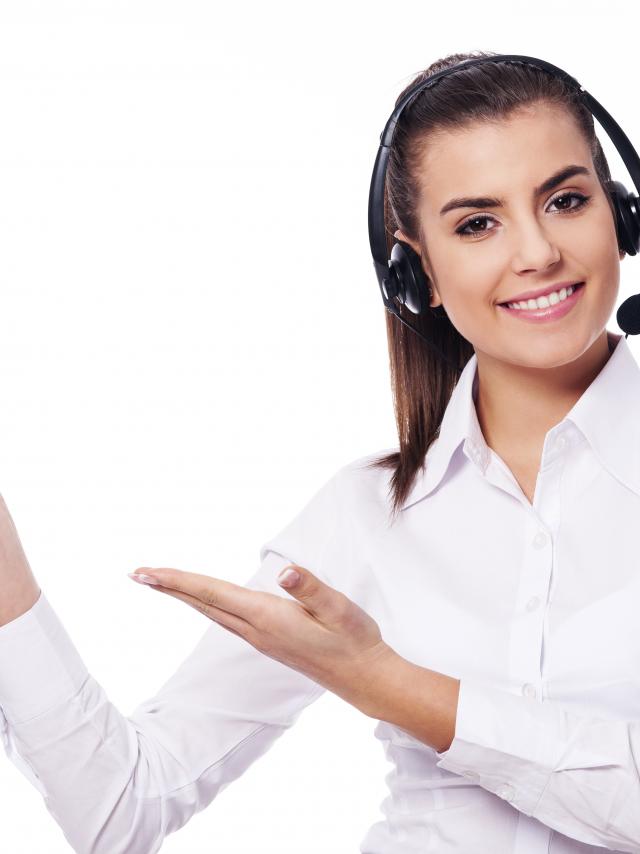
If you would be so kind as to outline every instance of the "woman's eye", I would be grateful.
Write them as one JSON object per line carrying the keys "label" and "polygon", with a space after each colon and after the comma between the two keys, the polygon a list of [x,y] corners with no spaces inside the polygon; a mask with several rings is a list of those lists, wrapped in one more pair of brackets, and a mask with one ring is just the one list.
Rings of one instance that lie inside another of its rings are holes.
{"label": "woman's eye", "polygon": [[463,237],[472,236],[486,232],[488,230],[485,228],[480,231],[467,231],[466,229],[478,223],[485,224],[490,221],[494,222],[495,220],[491,217],[487,215],[477,215],[467,220],[460,226],[456,229],[456,233]]}
{"label": "woman's eye", "polygon": [[[583,207],[590,201],[591,197],[575,192],[565,192],[555,197],[549,204],[551,205],[561,204],[557,211],[560,213],[571,213]],[[486,226],[487,223],[496,221],[491,215],[475,215],[464,222],[454,231],[462,237],[470,237],[479,236],[493,229],[484,227],[479,230],[473,230],[474,225]],[[568,200],[569,202],[576,200],[577,204],[565,207],[562,203]]]}
{"label": "woman's eye", "polygon": [[551,202],[551,204],[555,204],[561,200],[569,200],[576,199],[579,203],[569,208],[561,207],[560,210],[576,210],[584,206],[591,198],[590,196],[586,196],[580,193],[574,192],[568,192],[555,197]]}

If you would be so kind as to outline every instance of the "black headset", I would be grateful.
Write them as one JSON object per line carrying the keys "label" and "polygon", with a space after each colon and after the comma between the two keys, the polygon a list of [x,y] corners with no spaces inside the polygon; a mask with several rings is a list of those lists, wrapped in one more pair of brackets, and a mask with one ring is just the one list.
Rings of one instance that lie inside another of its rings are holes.
{"label": "black headset", "polygon": [[[451,73],[487,62],[507,62],[533,65],[558,77],[578,92],[580,98],[604,129],[622,158],[636,188],[640,194],[640,158],[622,129],[607,111],[570,75],[558,67],[536,57],[499,54],[467,59],[432,75],[406,93],[389,118],[381,134],[370,186],[368,209],[369,240],[376,274],[385,307],[404,324],[418,334],[448,362],[460,371],[460,366],[456,364],[431,340],[401,316],[394,298],[416,315],[422,315],[429,309],[438,318],[446,317],[441,305],[433,309],[430,305],[430,288],[418,254],[406,242],[395,240],[389,259],[385,232],[384,209],[384,192],[387,163],[396,125],[403,109],[414,96]],[[640,215],[637,195],[628,192],[621,182],[609,181],[606,188],[612,201],[619,249],[630,255],[636,255],[640,249]],[[616,321],[626,336],[640,334],[640,293],[625,300],[617,311]]]}

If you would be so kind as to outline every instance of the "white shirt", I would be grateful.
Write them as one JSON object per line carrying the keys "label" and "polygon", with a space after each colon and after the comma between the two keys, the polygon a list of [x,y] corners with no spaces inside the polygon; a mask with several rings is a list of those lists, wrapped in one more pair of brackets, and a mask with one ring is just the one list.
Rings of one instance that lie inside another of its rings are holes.
{"label": "white shirt", "polygon": [[[275,579],[279,570],[291,561],[302,565],[359,604],[378,621],[385,642],[410,661],[461,680],[455,737],[449,749],[439,753],[387,721],[379,721],[374,731],[395,769],[385,777],[390,790],[381,807],[385,819],[370,827],[359,848],[365,854],[406,854],[410,851],[476,854],[576,854],[600,849],[640,852],[640,575],[636,537],[640,515],[640,369],[622,335],[611,358],[566,417],[546,434],[533,504],[529,503],[506,464],[485,443],[476,415],[476,355],[466,365],[448,405],[438,438],[394,526],[387,525],[389,472],[365,468],[379,454],[369,454],[342,467],[313,496],[294,519],[260,549],[260,567],[245,586],[287,596]],[[46,798],[46,805],[75,851],[90,854],[158,852],[166,835],[175,832],[260,757],[325,689],[302,674],[256,651],[251,645],[212,621],[197,646],[158,692],[125,717],[112,704],[87,668],[43,592],[31,610],[0,629],[0,721],[6,755]]]}

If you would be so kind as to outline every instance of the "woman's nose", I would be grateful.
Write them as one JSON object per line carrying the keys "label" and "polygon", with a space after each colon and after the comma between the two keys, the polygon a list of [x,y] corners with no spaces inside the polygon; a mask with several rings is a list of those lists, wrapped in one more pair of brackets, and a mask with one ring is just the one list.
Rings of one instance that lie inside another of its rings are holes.
{"label": "woman's nose", "polygon": [[514,271],[520,273],[530,270],[543,270],[555,264],[560,258],[560,252],[557,244],[550,232],[544,229],[535,218],[530,219],[514,232],[513,239],[514,243],[512,260]]}

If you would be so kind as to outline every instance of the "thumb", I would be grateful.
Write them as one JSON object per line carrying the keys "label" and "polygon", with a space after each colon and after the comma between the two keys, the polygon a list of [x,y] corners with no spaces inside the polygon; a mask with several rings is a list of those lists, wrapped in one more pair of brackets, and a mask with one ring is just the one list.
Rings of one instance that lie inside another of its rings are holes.
{"label": "thumb", "polygon": [[278,582],[282,586],[309,611],[321,619],[330,620],[337,619],[344,610],[344,595],[325,583],[308,570],[296,564],[292,564],[284,568],[278,576]]}
{"label": "thumb", "polygon": [[278,574],[278,583],[283,587],[288,589],[299,584],[301,575],[299,570],[300,568],[295,565],[291,565],[285,568]]}

